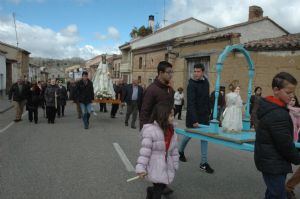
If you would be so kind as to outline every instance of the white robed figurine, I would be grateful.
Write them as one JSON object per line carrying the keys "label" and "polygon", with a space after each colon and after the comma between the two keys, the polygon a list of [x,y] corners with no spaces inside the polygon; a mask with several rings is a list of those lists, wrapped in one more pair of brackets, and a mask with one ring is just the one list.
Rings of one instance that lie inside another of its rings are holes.
{"label": "white robed figurine", "polygon": [[223,131],[226,132],[233,132],[238,133],[236,132],[241,132],[242,128],[242,111],[243,103],[241,97],[239,93],[240,89],[240,87],[233,84],[232,83],[229,87],[229,89],[233,92],[226,94],[226,108],[224,112],[223,113],[223,118],[224,118],[222,122]]}
{"label": "white robed figurine", "polygon": [[96,73],[93,79],[93,83],[94,91],[96,98],[102,98],[115,99],[115,94],[112,81],[110,77],[110,74],[108,70],[107,64],[100,62],[97,69]]}

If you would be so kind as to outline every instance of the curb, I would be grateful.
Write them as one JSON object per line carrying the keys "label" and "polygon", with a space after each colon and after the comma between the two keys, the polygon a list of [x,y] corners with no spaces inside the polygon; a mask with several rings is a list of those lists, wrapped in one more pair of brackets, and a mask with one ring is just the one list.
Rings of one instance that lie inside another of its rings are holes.
{"label": "curb", "polygon": [[12,108],[14,107],[12,105],[4,109],[0,110],[0,114],[1,114],[11,109]]}

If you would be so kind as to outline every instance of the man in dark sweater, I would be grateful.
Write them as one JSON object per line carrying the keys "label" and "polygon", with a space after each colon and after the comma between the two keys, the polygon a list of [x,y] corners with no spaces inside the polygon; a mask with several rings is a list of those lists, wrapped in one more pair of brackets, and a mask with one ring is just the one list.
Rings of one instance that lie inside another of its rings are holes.
{"label": "man in dark sweater", "polygon": [[296,89],[297,81],[293,76],[285,72],[281,72],[274,77],[272,81],[273,96],[269,96],[260,100],[259,106],[257,111],[258,125],[256,128],[256,138],[254,156],[256,168],[262,173],[267,189],[265,193],[265,199],[286,199],[287,195],[285,188],[285,182],[287,173],[292,173],[292,168],[291,163],[298,165],[300,162],[300,157],[299,153],[295,147],[293,140],[293,124],[286,106],[290,101],[292,96]]}
{"label": "man in dark sweater", "polygon": [[142,129],[143,125],[148,123],[154,107],[158,102],[167,102],[173,105],[174,103],[174,92],[173,88],[169,86],[170,80],[172,79],[173,75],[172,65],[168,62],[166,61],[162,61],[158,64],[157,69],[158,75],[154,81],[154,82],[149,85],[144,93],[140,115],[140,129]]}

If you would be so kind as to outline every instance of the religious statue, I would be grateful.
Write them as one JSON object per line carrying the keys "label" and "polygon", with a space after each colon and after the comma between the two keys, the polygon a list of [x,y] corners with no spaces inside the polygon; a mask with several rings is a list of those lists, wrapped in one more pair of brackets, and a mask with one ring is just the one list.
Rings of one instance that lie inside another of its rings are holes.
{"label": "religious statue", "polygon": [[99,63],[96,73],[93,79],[93,82],[94,90],[96,98],[116,99],[115,98],[115,93],[113,87],[112,78],[111,80],[110,74],[108,70],[108,67],[105,61],[105,57],[103,61]]}

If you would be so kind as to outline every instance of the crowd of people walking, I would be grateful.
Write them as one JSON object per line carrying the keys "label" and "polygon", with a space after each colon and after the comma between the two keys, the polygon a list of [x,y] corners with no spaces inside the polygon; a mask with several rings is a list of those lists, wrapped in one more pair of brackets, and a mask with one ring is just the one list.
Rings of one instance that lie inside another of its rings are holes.
{"label": "crowd of people walking", "polygon": [[[110,114],[111,119],[115,119],[119,109],[122,115],[125,104],[127,108],[124,122],[124,126],[129,126],[133,129],[137,128],[136,121],[139,117],[139,127],[142,138],[140,154],[137,160],[136,171],[140,178],[147,179],[154,184],[146,189],[147,199],[158,199],[162,196],[173,192],[169,185],[173,180],[179,165],[178,161],[187,162],[185,151],[186,146],[191,138],[186,136],[182,138],[178,146],[176,133],[174,133],[174,118],[178,115],[178,120],[182,120],[182,108],[186,105],[185,127],[190,128],[198,128],[202,125],[208,125],[213,116],[214,108],[218,110],[217,119],[224,132],[235,133],[242,131],[242,117],[244,104],[240,95],[240,86],[238,81],[233,81],[227,89],[231,92],[225,93],[225,86],[221,86],[216,106],[214,106],[215,98],[215,91],[209,92],[209,82],[205,75],[205,68],[203,64],[195,64],[192,76],[187,85],[186,96],[182,87],[178,88],[176,92],[170,85],[174,72],[171,63],[162,60],[157,67],[157,77],[147,88],[143,88],[135,78],[131,84],[125,84],[121,79],[113,85],[116,97],[121,103],[112,104]],[[294,188],[300,181],[300,167],[286,184],[286,175],[292,171],[291,163],[300,165],[300,155],[293,142],[299,142],[300,120],[300,105],[295,93],[297,81],[290,73],[281,72],[274,77],[272,83],[273,96],[262,97],[262,87],[256,87],[250,101],[251,126],[256,129],[256,137],[254,157],[256,167],[262,174],[266,188],[265,199],[295,199]],[[65,117],[65,108],[67,100],[72,100],[76,107],[78,118],[82,119],[84,129],[89,129],[91,113],[95,111],[92,105],[94,98],[93,82],[88,79],[88,73],[84,71],[80,80],[70,82],[66,88],[60,80],[51,79],[47,82],[29,82],[19,79],[11,88],[9,92],[9,100],[13,100],[16,111],[15,123],[21,121],[24,107],[28,110],[28,116],[29,122],[38,123],[38,108],[40,107],[46,112],[45,116],[50,124],[54,124],[56,117]],[[209,174],[214,174],[214,169],[208,162],[208,142],[200,139],[200,161],[199,168]],[[100,112],[107,112],[106,103],[100,103]]]}

